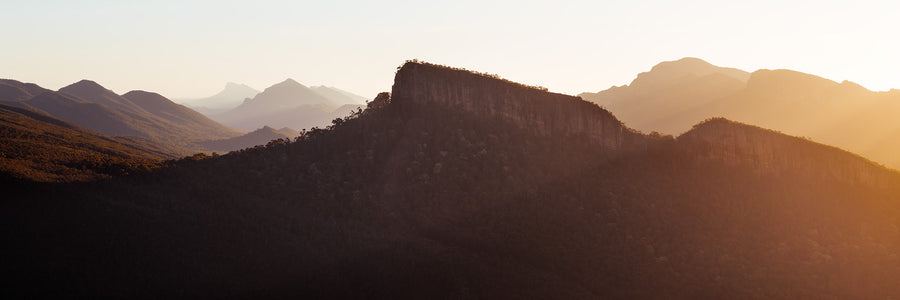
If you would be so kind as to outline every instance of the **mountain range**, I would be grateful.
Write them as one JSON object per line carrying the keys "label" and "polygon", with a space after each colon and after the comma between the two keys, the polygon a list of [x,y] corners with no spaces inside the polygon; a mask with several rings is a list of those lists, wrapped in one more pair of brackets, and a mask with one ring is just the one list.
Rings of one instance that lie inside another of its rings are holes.
{"label": "mountain range", "polygon": [[234,137],[241,133],[215,122],[197,112],[169,100],[159,94],[141,91],[133,91],[120,96],[90,80],[83,80],[62,88],[56,92],[36,87],[36,85],[7,80],[5,84],[11,87],[18,87],[19,93],[6,95],[0,100],[8,104],[30,109],[111,136],[131,136],[153,140],[157,143],[171,145],[176,152],[183,152],[176,149],[190,149],[197,141]]}
{"label": "mountain range", "polygon": [[735,69],[718,67],[696,58],[685,58],[680,60],[660,63],[648,72],[642,73],[629,85],[611,88],[597,93],[584,93],[578,96],[607,108],[621,118],[628,125],[645,132],[655,131],[666,134],[682,133],[698,122],[711,117],[723,117],[780,131],[793,135],[808,137],[816,141],[846,149],[896,169],[900,169],[900,124],[894,117],[900,110],[900,91],[874,92],[848,81],[839,83],[821,77],[790,70],[760,70],[750,73]]}
{"label": "mountain range", "polygon": [[247,99],[235,108],[219,114],[211,114],[210,117],[226,125],[246,130],[256,129],[265,126],[307,129],[318,126],[323,127],[329,124],[333,119],[347,116],[351,111],[361,107],[365,100],[364,98],[339,89],[322,86],[310,88],[291,79],[287,79],[266,89],[252,98]]}
{"label": "mountain range", "polygon": [[[356,104],[339,104],[365,102],[364,98],[336,88],[321,86],[308,88],[290,79],[269,89],[252,99],[247,97],[244,104],[233,110],[232,114],[240,117],[245,129],[261,128],[246,134],[223,125],[188,107],[177,104],[157,93],[142,91],[133,91],[119,95],[90,80],[83,80],[55,91],[48,90],[34,84],[5,79],[0,81],[0,102],[24,108],[95,131],[100,134],[141,144],[153,144],[164,149],[166,153],[192,154],[198,151],[212,151],[225,152],[265,144],[273,139],[297,137],[300,133],[284,124],[305,128],[328,125],[333,119],[346,116],[360,107]],[[210,103],[256,92],[247,86],[229,83],[224,91],[204,100]],[[281,124],[282,130],[275,130],[264,124]]]}
{"label": "mountain range", "polygon": [[186,105],[197,111],[207,115],[219,113],[226,111],[239,105],[246,99],[251,98],[260,92],[244,84],[228,82],[222,91],[210,97],[195,99],[178,99],[176,101]]}
{"label": "mountain range", "polygon": [[214,157],[194,156],[142,173],[98,182],[63,185],[0,182],[8,195],[28,195],[0,202],[0,231],[7,245],[0,249],[7,271],[16,275],[2,292],[6,298],[36,298],[57,295],[87,298],[325,298],[329,299],[518,298],[557,299],[648,298],[897,298],[900,293],[895,281],[900,275],[900,174],[847,151],[783,133],[720,118],[703,119],[678,136],[642,133],[625,125],[612,112],[584,100],[461,69],[410,61],[397,70],[391,92],[379,94],[363,110],[333,121],[330,126],[304,131],[299,137]]}

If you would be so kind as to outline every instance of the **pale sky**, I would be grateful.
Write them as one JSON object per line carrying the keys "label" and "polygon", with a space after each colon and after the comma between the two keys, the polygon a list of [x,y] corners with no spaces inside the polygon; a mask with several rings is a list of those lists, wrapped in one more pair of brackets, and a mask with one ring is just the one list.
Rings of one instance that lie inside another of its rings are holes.
{"label": "pale sky", "polygon": [[575,94],[629,83],[635,76],[659,62],[689,56],[702,58],[714,64],[748,70],[786,68],[822,76],[836,81],[851,80],[876,91],[900,87],[900,4],[896,1],[711,1],[444,1],[437,3],[422,1],[110,1],[0,0],[0,25],[3,31],[0,46],[0,77],[35,83],[54,90],[82,79],[91,79],[120,94],[135,89],[155,91],[171,98],[202,97],[216,93],[229,81],[247,84],[259,90],[290,77],[306,85],[332,85],[368,97],[391,89],[394,72],[403,61],[411,58],[491,73],[526,84],[544,86],[555,92]]}

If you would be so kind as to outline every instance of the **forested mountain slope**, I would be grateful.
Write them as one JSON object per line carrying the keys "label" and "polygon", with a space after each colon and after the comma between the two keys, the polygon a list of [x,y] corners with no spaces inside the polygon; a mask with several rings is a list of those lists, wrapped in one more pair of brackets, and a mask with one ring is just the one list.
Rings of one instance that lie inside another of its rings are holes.
{"label": "forested mountain slope", "polygon": [[148,173],[87,184],[15,185],[8,191],[30,195],[29,199],[2,202],[5,265],[18,276],[4,292],[20,296],[100,296],[134,298],[290,297],[295,298],[538,298],[569,299],[628,298],[883,298],[900,296],[894,279],[900,277],[899,175],[842,150],[751,126],[715,119],[699,125],[681,137],[644,135],[624,127],[612,114],[590,103],[468,71],[410,61],[398,70],[392,93],[379,95],[365,111],[335,122],[327,129],[309,131],[294,142],[281,141],[213,158],[196,156]]}
{"label": "forested mountain slope", "polygon": [[57,181],[83,181],[109,177],[111,175],[122,175],[155,167],[165,158],[171,158],[175,155],[142,143],[112,138],[52,117],[22,108],[0,104],[0,177],[4,180]]}

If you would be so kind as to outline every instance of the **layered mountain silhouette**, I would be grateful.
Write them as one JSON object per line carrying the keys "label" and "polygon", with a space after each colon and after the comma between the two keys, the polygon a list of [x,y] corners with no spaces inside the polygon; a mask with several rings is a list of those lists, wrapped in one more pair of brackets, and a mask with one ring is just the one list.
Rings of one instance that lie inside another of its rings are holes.
{"label": "layered mountain silhouette", "polygon": [[723,117],[776,130],[844,148],[894,168],[900,168],[900,125],[893,116],[900,111],[900,92],[874,92],[848,81],[839,83],[813,75],[787,70],[759,70],[749,74],[735,69],[717,67],[695,58],[686,58],[678,61],[660,63],[649,72],[640,74],[630,85],[611,88],[598,93],[582,93],[582,98],[602,105],[618,115],[628,125],[645,132],[656,131],[668,134],[682,133],[696,123],[710,117]]}
{"label": "layered mountain silhouette", "polygon": [[693,125],[707,118],[718,117],[711,107],[717,102],[742,90],[750,77],[750,73],[735,69],[718,67],[696,58],[685,58],[680,60],[660,63],[648,72],[639,74],[629,85],[610,88],[598,93],[585,93],[578,95],[587,100],[598,104],[612,111],[630,126],[646,132],[656,131],[668,134],[677,134],[685,132]]}
{"label": "layered mountain silhouette", "polygon": [[82,80],[62,88],[58,92],[79,98],[92,103],[100,104],[128,113],[139,115],[146,115],[147,111],[131,101],[119,95],[112,91],[107,89],[93,81],[87,80]]}
{"label": "layered mountain silhouette", "polygon": [[900,293],[895,281],[900,275],[900,204],[900,174],[846,151],[766,129],[718,118],[700,122],[678,137],[640,133],[625,126],[612,113],[593,103],[469,71],[412,61],[399,68],[391,93],[382,93],[360,111],[296,138],[214,157],[194,156],[145,174],[74,186],[23,184],[4,186],[6,193],[30,195],[3,202],[1,221],[6,245],[0,249],[7,271],[17,275],[2,292],[19,297],[58,295],[93,298],[371,298],[400,299],[444,298],[537,299],[660,298],[897,298]]}
{"label": "layered mountain silhouette", "polygon": [[184,128],[184,132],[190,136],[205,137],[222,137],[233,136],[235,131],[208,118],[202,114],[184,106],[177,104],[162,96],[156,93],[141,91],[131,91],[121,96],[131,101],[150,113],[180,127]]}
{"label": "layered mountain silhouette", "polygon": [[50,91],[32,83],[25,83],[9,79],[0,79],[0,101],[7,102],[17,102],[24,101],[43,93],[48,91]]}
{"label": "layered mountain silhouette", "polygon": [[244,84],[228,82],[222,91],[212,96],[198,99],[186,99],[178,101],[187,105],[201,113],[207,114],[214,114],[223,112],[238,106],[246,99],[251,98],[260,92]]}
{"label": "layered mountain silhouette", "polygon": [[259,128],[264,126],[281,127],[288,127],[300,129],[308,129],[314,127],[323,127],[329,124],[333,119],[347,116],[349,112],[362,106],[360,99],[364,102],[364,98],[339,89],[321,86],[312,88],[303,85],[290,78],[266,89],[251,99],[247,99],[240,105],[224,113],[209,115],[215,120],[232,127],[248,130]]}
{"label": "layered mountain silhouette", "polygon": [[189,154],[199,141],[234,137],[241,134],[235,130],[220,124],[195,111],[173,102],[159,94],[141,91],[133,91],[121,96],[92,81],[83,80],[61,89],[57,92],[47,90],[32,84],[17,83],[8,85],[17,87],[18,92],[12,93],[0,99],[8,104],[30,109],[98,132],[110,136],[130,136],[134,139],[145,139],[151,142],[160,144],[172,151]]}

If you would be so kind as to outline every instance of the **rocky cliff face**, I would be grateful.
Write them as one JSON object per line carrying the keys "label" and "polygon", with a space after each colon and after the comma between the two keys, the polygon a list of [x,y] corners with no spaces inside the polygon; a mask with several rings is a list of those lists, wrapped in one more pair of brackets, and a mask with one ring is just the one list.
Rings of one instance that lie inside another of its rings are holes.
{"label": "rocky cliff face", "polygon": [[488,117],[495,117],[533,130],[540,135],[585,137],[607,149],[620,150],[643,141],[642,135],[626,127],[609,112],[592,103],[587,102],[577,97],[548,92],[544,89],[526,86],[488,75],[474,73],[469,71],[417,62],[407,62],[397,72],[392,92],[392,102],[401,106],[412,104],[441,105],[459,109]]}
{"label": "rocky cliff face", "polygon": [[816,143],[802,138],[793,137],[770,130],[734,122],[721,118],[715,118],[697,125],[690,131],[677,138],[696,158],[722,162],[729,165],[748,167],[762,173],[781,176],[788,180],[792,177],[805,178],[820,178],[854,182],[854,183],[885,188],[894,188],[900,177],[900,173],[883,167],[852,153],[833,147]]}

